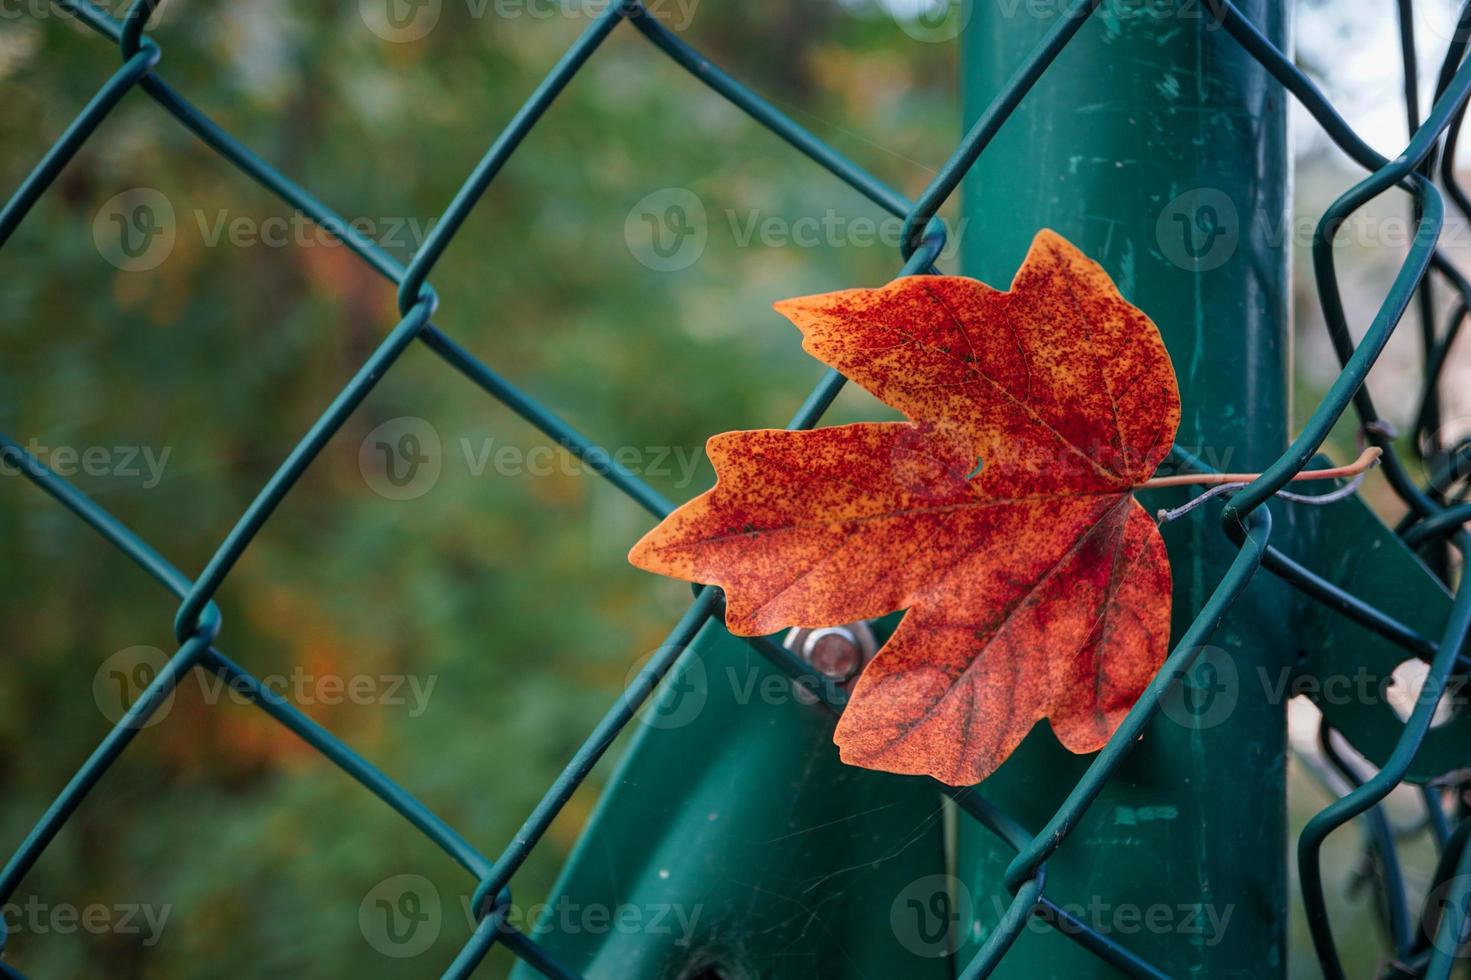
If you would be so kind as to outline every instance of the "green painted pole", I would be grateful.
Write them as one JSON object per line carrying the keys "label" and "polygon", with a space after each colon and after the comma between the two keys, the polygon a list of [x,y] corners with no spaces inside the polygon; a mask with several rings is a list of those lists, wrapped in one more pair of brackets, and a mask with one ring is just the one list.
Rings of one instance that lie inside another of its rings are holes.
{"label": "green painted pole", "polygon": [[[1280,91],[1199,4],[1106,0],[985,151],[963,190],[963,271],[993,284],[1008,282],[1038,227],[1055,228],[1104,265],[1126,297],[1154,318],[1174,359],[1184,404],[1178,442],[1217,466],[1251,471],[1267,464],[1287,443],[1289,359],[1289,178],[1284,101]],[[1260,574],[1123,768],[1049,864],[1045,891],[1053,901],[1173,976],[1270,978],[1286,972],[1287,876],[1285,705],[1264,695],[1260,677],[1276,677],[1289,663],[1292,605],[1280,584]],[[966,121],[975,119],[1055,18],[1059,4],[976,0],[963,38]],[[982,786],[985,795],[1034,830],[1044,825],[1088,761],[1063,751],[1042,723],[1003,768]],[[1174,573],[1176,635],[1191,621],[1235,551],[1221,530],[1217,503],[1202,508],[1165,529]],[[999,884],[1012,853],[990,835],[961,823],[956,868],[972,893],[971,952],[993,927],[1010,896]],[[1113,977],[1116,972],[1055,931],[1034,920],[996,974],[1027,979]],[[1282,0],[1253,0],[1240,7],[1276,44],[1287,48],[1288,10]],[[1145,500],[1153,508],[1185,497]]]}
{"label": "green painted pole", "polygon": [[[931,783],[844,766],[832,742],[833,716],[717,622],[704,628],[639,718],[634,737],[556,884],[535,916],[535,935],[565,966],[590,980],[637,978],[719,980],[842,977],[857,980],[947,980],[960,928],[947,886],[942,804]],[[521,963],[514,980],[532,980],[538,972]]]}

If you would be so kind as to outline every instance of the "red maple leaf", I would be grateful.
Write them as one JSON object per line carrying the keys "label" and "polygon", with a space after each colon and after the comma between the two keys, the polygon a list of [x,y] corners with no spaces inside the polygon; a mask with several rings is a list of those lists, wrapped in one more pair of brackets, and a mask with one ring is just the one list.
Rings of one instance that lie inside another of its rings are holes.
{"label": "red maple leaf", "polygon": [[998,767],[1037,721],[1047,717],[1061,743],[1076,753],[1100,749],[1160,667],[1168,644],[1171,583],[1163,539],[1131,490],[1151,476],[1172,445],[1181,410],[1172,366],[1154,323],[1122,298],[1103,270],[1058,234],[1039,232],[1007,293],[963,277],[910,276],[878,289],[859,289],[789,300],[775,306],[804,332],[804,348],[907,415],[909,422],[856,424],[805,431],[763,430],[726,432],[707,441],[718,483],[680,508],[634,546],[629,561],[643,569],[723,588],[728,628],[737,635],[765,635],[786,627],[828,627],[907,608],[901,624],[858,680],[834,735],[844,761],[900,773],[927,773],[955,786],[976,783]]}

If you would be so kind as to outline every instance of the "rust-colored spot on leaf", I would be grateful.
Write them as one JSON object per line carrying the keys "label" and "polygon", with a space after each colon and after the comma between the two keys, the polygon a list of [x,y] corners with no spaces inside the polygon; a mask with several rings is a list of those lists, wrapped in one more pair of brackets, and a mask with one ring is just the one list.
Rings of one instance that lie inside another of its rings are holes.
{"label": "rust-colored spot on leaf", "polygon": [[1181,411],[1173,369],[1154,323],[1122,298],[1103,270],[1056,233],[1039,232],[1007,293],[959,276],[909,277],[877,289],[859,289],[789,300],[776,305],[804,333],[804,348],[907,415],[907,423],[865,423],[806,431],[758,430],[717,434],[706,445],[718,477],[714,488],[679,508],[632,549],[629,561],[644,569],[725,589],[728,627],[738,635],[764,635],[789,626],[822,627],[908,609],[898,629],[858,680],[835,734],[842,758],[851,764],[901,773],[926,773],[955,786],[976,783],[998,767],[1037,721],[1046,717],[1063,745],[1079,753],[1101,748],[1159,668],[1168,644],[1171,581],[1165,548],[1155,525],[1132,496],[1132,488],[1150,477],[1172,444]]}

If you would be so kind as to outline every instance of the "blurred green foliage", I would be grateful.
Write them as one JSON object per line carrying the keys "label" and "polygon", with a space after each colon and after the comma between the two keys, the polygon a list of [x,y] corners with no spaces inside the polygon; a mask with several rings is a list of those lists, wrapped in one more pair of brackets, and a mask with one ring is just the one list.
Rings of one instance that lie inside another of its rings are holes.
{"label": "blurred green foliage", "polygon": [[[623,556],[653,519],[576,465],[542,476],[474,470],[485,448],[542,446],[544,438],[421,347],[411,348],[291,494],[223,587],[221,649],[258,675],[407,675],[435,684],[426,705],[308,704],[302,706],[494,857],[688,598],[688,589],[629,569]],[[896,250],[842,228],[883,214],[702,86],[624,25],[595,55],[500,175],[431,276],[441,298],[440,327],[609,449],[621,446],[671,500],[690,497],[711,480],[703,460],[689,482],[657,453],[698,454],[712,431],[784,423],[821,371],[769,303],[789,295],[886,280],[900,267]],[[210,242],[222,219],[256,227],[291,210],[211,152],[141,92],[132,92],[92,138],[10,241],[0,282],[0,418],[8,435],[44,447],[145,447],[168,455],[162,477],[76,474],[76,482],[187,572],[196,573],[273,469],[395,320],[393,290],[341,245]],[[15,902],[135,904],[170,910],[159,943],[139,935],[44,932],[14,914],[8,960],[35,976],[429,975],[446,966],[469,932],[459,904],[474,882],[388,808],[258,712],[191,681],[105,778],[25,881]],[[405,262],[497,132],[590,18],[577,9],[444,2],[438,26],[414,43],[388,43],[368,29],[361,5],[174,0],[149,31],[165,51],[159,72],[212,118],[348,218],[365,220]],[[15,844],[109,725],[91,692],[100,666],[113,652],[143,644],[171,652],[172,598],[18,475],[0,477],[0,645],[0,840]],[[958,137],[954,44],[917,43],[882,9],[810,2],[700,5],[683,37],[846,153],[908,194],[917,192]],[[7,7],[0,23],[0,186],[12,189],[119,62],[114,46],[40,3]],[[388,961],[363,940],[358,906],[375,883],[401,872],[429,876],[450,908],[436,946],[415,960]],[[92,222],[116,193],[141,186],[162,192],[174,209],[177,241],[165,262],[148,272],[120,272],[99,253]],[[707,211],[708,241],[700,261],[671,273],[646,268],[625,242],[625,221],[640,198],[669,187],[692,190]],[[442,475],[426,495],[400,502],[377,495],[358,465],[368,432],[401,415],[429,421],[443,443]],[[601,769],[515,880],[518,903],[539,899],[595,798]],[[744,232],[756,221],[808,217],[841,229],[810,247]],[[858,393],[845,395],[840,414],[875,411]]]}

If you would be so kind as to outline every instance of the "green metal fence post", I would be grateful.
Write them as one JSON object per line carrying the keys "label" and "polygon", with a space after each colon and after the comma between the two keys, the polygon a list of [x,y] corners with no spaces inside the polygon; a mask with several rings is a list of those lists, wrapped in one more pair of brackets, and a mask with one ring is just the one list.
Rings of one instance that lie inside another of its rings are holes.
{"label": "green metal fence post", "polygon": [[[642,722],[537,920],[535,937],[566,964],[588,978],[769,978],[827,976],[945,980],[959,931],[947,900],[942,810],[932,783],[843,766],[832,743],[833,716],[740,640],[713,621],[699,634],[641,716]],[[588,910],[626,921],[624,927],[592,929],[584,925]],[[537,972],[522,964],[514,980],[531,980]]]}
{"label": "green metal fence post", "polygon": [[[1216,466],[1259,470],[1281,452],[1287,437],[1289,184],[1284,98],[1265,73],[1211,18],[1205,5],[1112,0],[1099,9],[984,153],[965,186],[962,250],[966,273],[993,283],[1007,283],[1037,228],[1054,227],[1103,264],[1124,294],[1158,323],[1176,365],[1184,404],[1178,443]],[[1137,749],[1048,867],[1046,895],[1085,922],[1175,976],[1264,978],[1285,975],[1287,908],[1284,704],[1265,695],[1261,681],[1286,669],[1292,608],[1280,583],[1259,575]],[[964,83],[967,122],[977,117],[1027,51],[1055,19],[1057,4],[974,3],[966,29]],[[982,791],[1034,832],[1045,823],[1088,761],[1068,755],[1042,724]],[[1218,506],[1202,508],[1165,530],[1174,571],[1176,636],[1189,624],[1235,551],[1221,532]],[[986,833],[961,825],[957,871],[973,893],[972,944],[984,939],[1011,897],[997,884],[1013,855]],[[1057,932],[1034,921],[999,968],[1000,976],[1080,978],[1117,975]],[[1288,12],[1282,0],[1254,0],[1241,8],[1276,43],[1285,48]]]}

